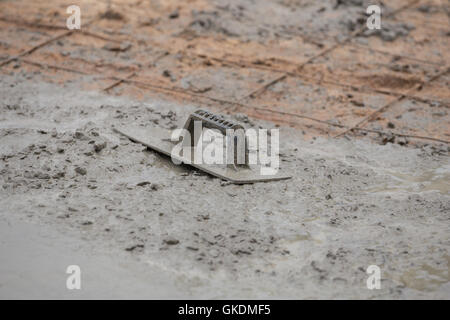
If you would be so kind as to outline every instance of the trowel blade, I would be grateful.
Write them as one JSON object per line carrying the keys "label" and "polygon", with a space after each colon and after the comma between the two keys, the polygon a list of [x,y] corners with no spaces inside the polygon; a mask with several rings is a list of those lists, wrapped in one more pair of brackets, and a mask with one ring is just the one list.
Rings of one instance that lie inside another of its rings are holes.
{"label": "trowel blade", "polygon": [[197,164],[182,156],[174,155],[171,154],[174,144],[170,141],[171,131],[157,127],[152,127],[151,129],[132,126],[120,126],[112,128],[118,133],[137,143],[144,145],[151,149],[191,166],[203,171],[213,176],[217,177],[235,184],[246,184],[260,182],[265,182],[289,179],[292,177],[278,173],[274,175],[261,175],[259,169],[239,168],[237,170],[229,167],[219,167],[214,165],[202,164]]}

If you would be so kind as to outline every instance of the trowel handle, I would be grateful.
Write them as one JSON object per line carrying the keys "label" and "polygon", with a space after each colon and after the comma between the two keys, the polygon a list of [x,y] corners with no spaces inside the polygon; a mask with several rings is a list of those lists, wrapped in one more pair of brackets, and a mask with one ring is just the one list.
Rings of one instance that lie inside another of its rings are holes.
{"label": "trowel handle", "polygon": [[[194,127],[195,121],[202,121],[202,128],[217,129],[225,136],[227,136],[227,130],[233,130],[234,136],[233,134],[234,165],[243,165],[248,166],[248,143],[245,134],[245,130],[242,125],[226,119],[222,115],[217,115],[205,110],[199,109],[190,115],[183,128],[191,135],[190,146],[196,146],[198,137],[195,136]],[[243,152],[238,152],[241,150],[239,143],[243,143]],[[241,139],[239,139],[239,135],[242,135]],[[182,141],[185,141],[184,136]]]}
{"label": "trowel handle", "polygon": [[226,135],[226,129],[243,129],[245,128],[241,125],[226,119],[220,115],[216,115],[208,111],[200,109],[190,115],[185,124],[184,129],[188,130],[192,135],[193,131],[193,121],[202,121],[202,126],[205,128],[218,129],[222,134]]}

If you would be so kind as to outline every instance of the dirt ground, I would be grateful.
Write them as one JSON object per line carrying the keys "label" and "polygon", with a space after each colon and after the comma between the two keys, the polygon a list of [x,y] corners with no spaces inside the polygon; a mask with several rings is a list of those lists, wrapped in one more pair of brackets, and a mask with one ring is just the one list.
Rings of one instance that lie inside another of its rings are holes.
{"label": "dirt ground", "polygon": [[[320,298],[382,299],[391,298],[450,299],[450,89],[449,3],[445,1],[384,1],[381,32],[369,32],[365,26],[367,1],[236,0],[144,1],[78,1],[82,14],[81,30],[66,29],[66,1],[35,2],[2,0],[0,6],[0,298],[49,297],[72,298]],[[294,177],[289,181],[236,186],[191,169],[173,165],[169,160],[113,132],[112,125],[129,124],[170,129],[181,127],[188,114],[199,107],[222,113],[248,127],[280,128],[281,171]],[[83,270],[83,289],[75,293],[65,288],[65,265],[78,263]],[[382,271],[381,290],[366,289],[366,268],[375,263]]]}

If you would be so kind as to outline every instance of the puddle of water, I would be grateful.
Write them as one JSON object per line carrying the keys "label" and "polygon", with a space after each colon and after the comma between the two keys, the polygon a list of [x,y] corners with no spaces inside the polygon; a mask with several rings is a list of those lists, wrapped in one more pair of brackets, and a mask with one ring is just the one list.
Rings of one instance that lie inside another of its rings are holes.
{"label": "puddle of water", "polygon": [[369,192],[386,192],[399,191],[416,192],[437,191],[441,193],[450,195],[450,166],[445,166],[432,170],[426,171],[418,175],[395,172],[387,171],[386,173],[392,177],[394,181],[393,183],[386,183],[365,190]]}
{"label": "puddle of water", "polygon": [[302,222],[312,222],[317,220],[320,218],[317,216],[315,217],[313,217],[302,220]]}
{"label": "puddle of water", "polygon": [[[412,269],[406,271],[401,275],[400,280],[404,285],[410,288],[421,291],[432,291],[436,289],[441,285],[446,283],[450,281],[450,267],[446,270],[442,269],[437,269],[430,266],[424,263],[421,267]],[[447,265],[450,266],[450,257],[446,256],[447,261]]]}
{"label": "puddle of water", "polygon": [[294,236],[283,239],[279,242],[282,247],[292,252],[294,252],[301,248],[303,246],[304,246],[303,242],[306,241],[312,241],[317,244],[322,244],[322,240],[313,237],[308,233],[306,234],[298,234]]}

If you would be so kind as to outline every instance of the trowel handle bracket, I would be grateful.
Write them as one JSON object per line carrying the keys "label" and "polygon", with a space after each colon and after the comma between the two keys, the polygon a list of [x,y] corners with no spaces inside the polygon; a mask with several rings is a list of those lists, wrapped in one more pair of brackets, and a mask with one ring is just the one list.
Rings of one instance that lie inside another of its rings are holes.
{"label": "trowel handle bracket", "polygon": [[[202,128],[206,128],[219,130],[227,138],[227,130],[231,129],[239,133],[243,134],[242,141],[244,141],[244,155],[245,159],[241,159],[241,161],[238,161],[238,146],[236,141],[238,141],[238,137],[235,135],[233,136],[235,144],[233,149],[234,151],[234,166],[241,165],[248,166],[248,143],[247,138],[245,135],[245,129],[242,125],[226,119],[223,116],[214,114],[206,110],[198,109],[189,116],[184,126],[184,128],[190,135],[190,146],[194,148],[197,144],[196,138],[197,140],[199,138],[195,136],[194,125],[195,121],[202,121]],[[189,141],[186,141],[183,136],[183,141],[189,143]]]}

